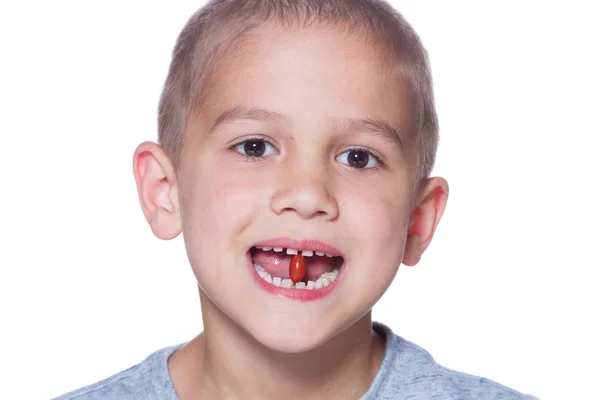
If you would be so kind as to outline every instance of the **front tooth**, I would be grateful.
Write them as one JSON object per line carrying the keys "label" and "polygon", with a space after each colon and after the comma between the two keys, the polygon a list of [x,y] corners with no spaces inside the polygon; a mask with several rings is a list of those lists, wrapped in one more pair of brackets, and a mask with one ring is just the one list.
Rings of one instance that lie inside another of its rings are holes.
{"label": "front tooth", "polygon": [[282,252],[283,250],[283,248],[281,247],[275,247],[274,246],[273,251],[278,252]]}
{"label": "front tooth", "polygon": [[303,282],[297,282],[295,286],[298,289],[304,289],[306,286],[307,285]]}
{"label": "front tooth", "polygon": [[319,289],[323,287],[323,283],[322,279],[318,279],[315,284],[315,289]]}
{"label": "front tooth", "polygon": [[280,286],[282,281],[281,277],[276,277],[272,278],[272,281],[273,285],[278,286]]}
{"label": "front tooth", "polygon": [[326,254],[323,252],[317,251],[314,253],[318,256],[323,256]]}
{"label": "front tooth", "polygon": [[281,282],[281,286],[287,288],[291,288],[293,285],[293,283],[291,279],[283,279]]}
{"label": "front tooth", "polygon": [[315,287],[315,282],[309,280],[307,284],[307,289],[309,290],[313,290]]}
{"label": "front tooth", "polygon": [[298,254],[298,250],[288,248],[286,251],[286,254],[291,255],[296,255]]}
{"label": "front tooth", "polygon": [[307,250],[303,250],[301,254],[303,255],[301,256],[306,256],[310,257],[313,256],[313,251]]}

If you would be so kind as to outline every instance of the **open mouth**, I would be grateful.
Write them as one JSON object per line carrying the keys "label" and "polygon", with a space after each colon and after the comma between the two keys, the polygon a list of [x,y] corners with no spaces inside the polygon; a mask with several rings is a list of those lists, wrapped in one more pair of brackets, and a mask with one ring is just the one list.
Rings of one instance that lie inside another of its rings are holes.
{"label": "open mouth", "polygon": [[[337,254],[324,252],[317,250],[288,248],[282,247],[255,246],[250,249],[250,255],[256,271],[259,276],[266,282],[277,287],[311,290],[317,290],[328,286],[335,281],[344,263],[343,257]],[[294,283],[290,277],[290,273],[289,269],[292,258],[300,253],[305,258],[306,264],[306,273],[301,281]]]}

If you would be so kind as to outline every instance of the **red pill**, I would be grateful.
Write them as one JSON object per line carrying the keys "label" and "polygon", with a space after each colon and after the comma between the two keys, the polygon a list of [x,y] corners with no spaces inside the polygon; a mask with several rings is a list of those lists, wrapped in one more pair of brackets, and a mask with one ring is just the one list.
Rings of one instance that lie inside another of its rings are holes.
{"label": "red pill", "polygon": [[300,254],[293,257],[290,263],[289,272],[290,279],[295,283],[300,282],[304,277],[306,273],[306,262],[304,257]]}

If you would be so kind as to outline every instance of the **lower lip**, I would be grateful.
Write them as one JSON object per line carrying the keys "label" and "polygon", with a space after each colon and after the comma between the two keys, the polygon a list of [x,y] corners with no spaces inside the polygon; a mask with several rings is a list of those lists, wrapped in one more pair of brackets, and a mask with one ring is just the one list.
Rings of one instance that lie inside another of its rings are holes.
{"label": "lower lip", "polygon": [[264,280],[258,275],[251,258],[250,251],[247,254],[247,262],[254,280],[262,289],[271,294],[279,297],[286,298],[302,302],[306,302],[318,300],[327,296],[333,292],[343,277],[344,271],[344,263],[340,268],[339,273],[335,280],[325,287],[318,289],[298,289],[279,287],[269,283]]}

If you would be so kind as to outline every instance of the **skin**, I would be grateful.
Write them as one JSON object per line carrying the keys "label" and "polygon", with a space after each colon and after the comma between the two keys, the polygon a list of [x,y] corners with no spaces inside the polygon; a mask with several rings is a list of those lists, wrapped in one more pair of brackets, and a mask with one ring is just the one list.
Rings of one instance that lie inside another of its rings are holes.
{"label": "skin", "polygon": [[[443,178],[429,178],[411,192],[416,153],[410,130],[414,129],[410,98],[401,78],[382,73],[383,65],[373,47],[338,30],[322,27],[286,30],[275,25],[263,25],[244,46],[222,57],[210,82],[210,94],[186,131],[181,166],[177,172],[166,155],[155,143],[142,143],[134,154],[134,169],[142,210],[156,236],[168,241],[183,232],[187,253],[199,287],[204,331],[171,357],[168,364],[174,385],[180,399],[280,399],[284,392],[287,399],[357,399],[368,390],[384,356],[384,341],[371,330],[371,309],[391,283],[401,263],[414,266],[428,246],[446,205],[449,185]],[[256,285],[246,264],[246,251],[259,241],[277,237],[322,240],[345,253],[346,274],[332,295],[315,302],[301,303],[267,294]],[[333,129],[333,123],[345,118],[379,118],[399,130],[402,147],[390,139],[361,130]],[[286,116],[276,121],[236,120],[212,129],[220,113],[235,106],[264,108]],[[368,147],[384,161],[375,168],[358,169],[348,165],[347,151],[357,146]],[[263,159],[250,161],[230,147],[254,136],[272,143]]]}

